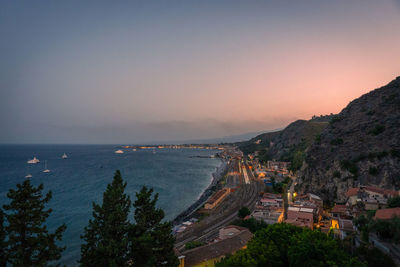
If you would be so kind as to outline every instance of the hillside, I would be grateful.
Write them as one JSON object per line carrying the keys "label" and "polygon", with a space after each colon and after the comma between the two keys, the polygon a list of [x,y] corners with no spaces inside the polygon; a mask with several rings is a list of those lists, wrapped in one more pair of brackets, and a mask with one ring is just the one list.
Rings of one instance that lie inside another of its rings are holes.
{"label": "hillside", "polygon": [[372,91],[351,102],[348,106],[332,119],[328,126],[321,133],[317,140],[308,147],[305,153],[305,159],[302,167],[298,174],[298,190],[317,193],[327,200],[345,201],[344,194],[348,188],[362,184],[372,184],[389,189],[400,189],[400,76],[387,85]]}
{"label": "hillside", "polygon": [[[284,130],[261,134],[245,142],[241,142],[236,144],[245,154],[252,153],[259,150],[261,160],[268,160],[272,159],[276,160],[293,161],[296,155],[301,158],[301,163],[304,151],[318,136],[327,125],[330,118],[330,116],[320,116],[307,121],[308,120],[298,120],[290,124]],[[298,157],[297,161],[299,161]]]}

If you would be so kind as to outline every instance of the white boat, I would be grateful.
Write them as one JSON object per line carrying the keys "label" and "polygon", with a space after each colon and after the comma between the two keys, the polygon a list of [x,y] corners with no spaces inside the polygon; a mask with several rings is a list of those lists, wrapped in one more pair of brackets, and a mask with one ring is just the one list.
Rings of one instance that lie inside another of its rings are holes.
{"label": "white boat", "polygon": [[121,150],[116,150],[115,153],[118,154],[122,154],[125,153]]}
{"label": "white boat", "polygon": [[27,178],[32,178],[32,175],[30,174],[28,174],[24,177]]}
{"label": "white boat", "polygon": [[136,149],[132,149],[132,151],[138,151]]}
{"label": "white boat", "polygon": [[40,160],[35,157],[32,159],[27,161],[28,164],[36,164],[40,162]]}
{"label": "white boat", "polygon": [[45,169],[42,171],[45,173],[49,173],[50,171],[47,167],[47,159],[45,162]]}
{"label": "white boat", "polygon": [[63,159],[67,159],[69,157],[65,154],[67,153],[64,153],[61,158]]}

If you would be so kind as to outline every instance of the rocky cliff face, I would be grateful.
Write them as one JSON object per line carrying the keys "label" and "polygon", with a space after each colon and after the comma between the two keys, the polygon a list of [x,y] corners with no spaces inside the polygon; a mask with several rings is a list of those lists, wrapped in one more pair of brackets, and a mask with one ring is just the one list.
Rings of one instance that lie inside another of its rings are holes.
{"label": "rocky cliff face", "polygon": [[385,188],[398,190],[400,186],[400,76],[387,85],[372,91],[351,102],[348,106],[332,119],[328,126],[324,129],[320,135],[306,150],[304,163],[298,174],[298,190],[317,193],[327,200],[345,201],[345,193],[348,188],[362,184],[372,184]]}

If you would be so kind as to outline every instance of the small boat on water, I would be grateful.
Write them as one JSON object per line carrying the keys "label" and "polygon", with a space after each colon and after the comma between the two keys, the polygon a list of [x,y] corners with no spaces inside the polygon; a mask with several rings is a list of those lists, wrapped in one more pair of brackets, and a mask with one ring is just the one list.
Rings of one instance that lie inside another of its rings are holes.
{"label": "small boat on water", "polygon": [[32,175],[30,174],[28,174],[24,177],[27,178],[32,178]]}
{"label": "small boat on water", "polygon": [[45,162],[45,170],[44,168],[43,173],[49,173],[50,171],[47,167],[47,159]]}
{"label": "small boat on water", "polygon": [[123,154],[124,152],[121,150],[117,150],[113,153],[119,154]]}
{"label": "small boat on water", "polygon": [[63,159],[67,159],[69,157],[65,154],[67,153],[64,153],[61,158]]}
{"label": "small boat on water", "polygon": [[135,148],[131,150],[133,151],[138,151],[135,149]]}
{"label": "small boat on water", "polygon": [[36,164],[40,162],[40,160],[35,157],[32,159],[27,161],[28,164]]}

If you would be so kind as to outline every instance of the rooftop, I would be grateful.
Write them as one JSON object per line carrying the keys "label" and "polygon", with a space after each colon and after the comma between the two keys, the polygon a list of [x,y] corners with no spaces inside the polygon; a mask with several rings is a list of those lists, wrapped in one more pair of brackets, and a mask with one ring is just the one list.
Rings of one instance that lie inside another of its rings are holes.
{"label": "rooftop", "polygon": [[374,219],[387,220],[388,220],[394,217],[400,217],[400,207],[396,207],[398,208],[393,208],[383,209],[377,210],[376,213],[374,217]]}
{"label": "rooftop", "polygon": [[229,238],[224,239],[220,241],[203,246],[199,247],[186,251],[182,253],[185,257],[185,266],[192,266],[208,260],[221,257],[226,255],[231,254],[243,248],[247,243],[253,236],[253,235],[247,228]]}

